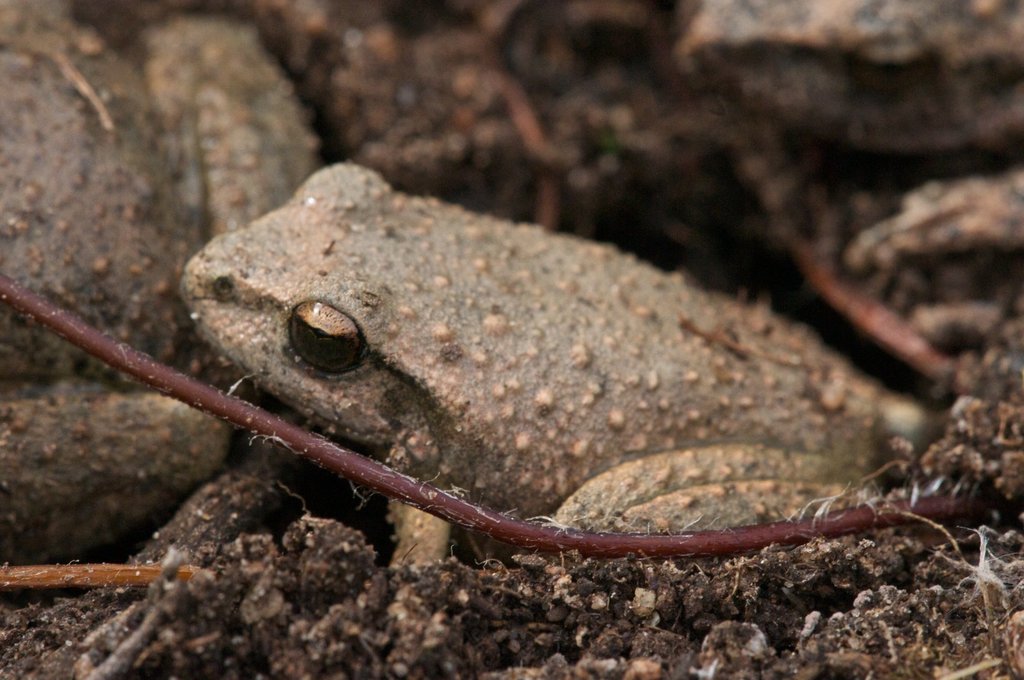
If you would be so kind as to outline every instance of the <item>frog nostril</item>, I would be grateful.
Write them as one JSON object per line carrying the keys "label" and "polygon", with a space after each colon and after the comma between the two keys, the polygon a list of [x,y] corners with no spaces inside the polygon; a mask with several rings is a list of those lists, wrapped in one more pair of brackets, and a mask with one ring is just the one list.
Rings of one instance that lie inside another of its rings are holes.
{"label": "frog nostril", "polygon": [[216,299],[222,302],[227,301],[232,295],[234,291],[234,283],[231,277],[226,275],[215,278],[212,282],[211,288]]}
{"label": "frog nostril", "polygon": [[342,373],[356,368],[365,356],[366,344],[360,329],[350,316],[330,305],[315,301],[306,301],[293,308],[289,322],[289,336],[292,348],[301,359],[314,368],[327,373]]}

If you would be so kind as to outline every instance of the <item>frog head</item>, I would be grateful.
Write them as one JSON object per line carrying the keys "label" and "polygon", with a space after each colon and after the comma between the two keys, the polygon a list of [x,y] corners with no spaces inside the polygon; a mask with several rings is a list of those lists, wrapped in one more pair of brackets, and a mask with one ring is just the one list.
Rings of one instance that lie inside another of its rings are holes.
{"label": "frog head", "polygon": [[382,453],[401,441],[414,458],[427,456],[434,448],[430,430],[444,428],[444,408],[433,398],[429,377],[437,364],[431,361],[406,363],[407,348],[419,342],[415,329],[424,321],[400,303],[394,287],[394,270],[386,245],[372,246],[381,238],[373,216],[358,208],[369,203],[385,184],[370,172],[358,175],[365,183],[347,181],[341,191],[329,169],[311,178],[290,202],[243,229],[217,237],[189,262],[182,280],[182,291],[201,333],[264,388],[343,437]]}

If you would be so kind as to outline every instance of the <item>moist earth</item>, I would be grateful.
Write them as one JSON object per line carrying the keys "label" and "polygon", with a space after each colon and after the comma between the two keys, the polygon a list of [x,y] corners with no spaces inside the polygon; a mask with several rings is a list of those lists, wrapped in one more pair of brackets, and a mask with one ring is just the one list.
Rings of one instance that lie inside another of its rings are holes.
{"label": "moist earth", "polygon": [[[870,296],[887,304],[955,357],[957,396],[918,379],[855,339],[842,346],[868,372],[935,404],[948,415],[941,436],[919,456],[909,452],[882,482],[899,491],[945,479],[946,486],[1004,504],[985,524],[942,533],[925,524],[722,559],[602,560],[520,554],[505,562],[475,563],[471,550],[433,566],[389,566],[389,531],[375,498],[359,510],[348,485],[239,438],[226,468],[151,532],[81,557],[83,561],[160,561],[173,544],[202,572],[186,583],[159,582],[148,590],[16,592],[0,598],[0,677],[435,677],[439,675],[505,677],[933,677],[965,669],[982,678],[1024,674],[1020,503],[1024,496],[1024,330],[1019,319],[1020,243],[1015,213],[994,210],[1013,194],[1012,166],[1021,153],[1011,106],[1014,77],[1024,56],[1012,32],[993,33],[993,26],[1014,26],[1011,4],[977,2],[955,31],[916,1],[866,30],[853,2],[836,2],[832,22],[783,10],[794,3],[724,3],[712,14],[695,3],[595,2],[542,3],[189,1],[122,3],[78,1],[76,18],[95,27],[109,49],[130,50],[137,29],[182,11],[222,11],[253,21],[315,115],[326,161],[348,159],[376,168],[403,190],[617,242],[668,267],[685,266],[704,286],[771,297],[776,306],[814,321],[826,336],[854,336],[844,320],[817,315],[785,253],[799,240]],[[991,213],[991,229],[924,230],[920,248],[897,244],[891,259],[860,259],[864,231],[897,217],[912,227],[941,225],[974,206]],[[923,184],[943,180],[943,195],[974,197],[937,216],[907,216]],[[819,88],[799,99],[773,96],[802,72]],[[987,126],[964,114],[965,101],[983,100]],[[902,31],[910,20],[927,40],[915,43]],[[540,122],[540,135],[520,123],[531,111]],[[827,116],[799,106],[804,100],[828,105]],[[898,107],[878,106],[894,88]],[[873,35],[892,49],[867,49]],[[961,233],[985,235],[965,246]]]}

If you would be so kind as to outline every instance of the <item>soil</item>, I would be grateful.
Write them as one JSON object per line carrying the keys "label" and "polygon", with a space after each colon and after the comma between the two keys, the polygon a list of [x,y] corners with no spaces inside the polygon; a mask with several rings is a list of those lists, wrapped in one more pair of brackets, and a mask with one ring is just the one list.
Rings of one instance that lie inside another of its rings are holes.
{"label": "soil", "polygon": [[[618,242],[666,267],[684,267],[703,285],[772,299],[776,307],[819,328],[870,373],[947,412],[943,433],[921,456],[909,455],[884,481],[895,490],[933,485],[1002,501],[1005,510],[984,525],[940,531],[926,524],[722,559],[602,560],[517,554],[505,562],[475,562],[470,546],[441,565],[390,565],[389,531],[379,499],[354,499],[349,485],[240,437],[227,467],[150,533],[82,556],[82,561],[161,561],[173,545],[203,571],[187,582],[161,581],[146,589],[8,593],[0,597],[0,678],[302,677],[685,678],[735,677],[942,677],[1021,677],[1024,673],[1024,557],[1019,522],[1024,490],[1024,339],[1019,298],[1002,304],[998,320],[955,346],[957,398],[886,356],[812,298],[786,254],[797,238],[867,294],[910,318],[917,302],[983,300],[992,269],[1019,276],[1020,245],[988,245],[980,256],[965,257],[948,248],[915,256],[913,285],[880,285],[877,275],[845,271],[841,254],[859,231],[897,211],[902,194],[932,179],[1000,173],[1020,154],[1011,124],[1001,144],[955,128],[960,118],[932,121],[939,134],[915,127],[912,153],[880,138],[842,134],[861,109],[854,90],[848,114],[831,106],[826,126],[795,107],[734,105],[736,74],[716,81],[713,69],[725,50],[689,69],[679,58],[688,29],[699,26],[704,42],[715,38],[696,3],[602,0],[587,2],[281,2],[273,0],[77,1],[74,12],[116,49],[128,49],[138,28],[182,10],[227,12],[253,21],[315,115],[325,161],[347,158],[377,168],[404,191],[433,194],[475,208]],[[773,70],[805,66],[812,47],[769,49]],[[838,40],[814,47],[832,67],[843,59]],[[937,41],[926,64],[959,68]],[[743,69],[764,63],[745,51]],[[916,120],[903,104],[895,121]],[[913,68],[894,82],[916,83]],[[973,60],[957,77],[977,75]],[[871,116],[885,115],[872,99]],[[521,123],[533,114],[540,127]]]}

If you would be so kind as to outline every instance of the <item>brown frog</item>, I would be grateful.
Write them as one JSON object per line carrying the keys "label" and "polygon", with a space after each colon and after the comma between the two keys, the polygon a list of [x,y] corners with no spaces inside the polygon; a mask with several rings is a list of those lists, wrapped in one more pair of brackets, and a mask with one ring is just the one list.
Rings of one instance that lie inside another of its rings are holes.
{"label": "brown frog", "polygon": [[[792,512],[810,500],[840,492],[877,462],[876,436],[892,397],[823,346],[810,332],[757,307],[696,289],[680,274],[660,271],[610,247],[478,215],[443,203],[394,192],[376,173],[348,163],[319,171],[300,188],[290,202],[244,229],[217,237],[187,264],[182,290],[203,335],[267,389],[402,470],[526,518],[558,512],[557,521],[592,528],[638,529],[722,526]],[[431,539],[407,536],[397,555],[419,542],[428,555],[446,551],[443,529]]]}
{"label": "brown frog", "polygon": [[[5,88],[0,115],[0,269],[71,308],[120,339],[166,360],[177,356],[188,320],[175,295],[183,260],[213,232],[244,223],[284,198],[315,165],[311,137],[285,80],[260,49],[252,30],[218,20],[178,20],[149,31],[141,42],[141,65],[113,53],[94,32],[70,22],[64,3],[6,3],[0,10],[0,78]],[[161,512],[219,466],[227,449],[227,428],[168,398],[135,390],[53,336],[7,312],[0,312],[0,563],[73,556],[94,545],[110,542]]]}

